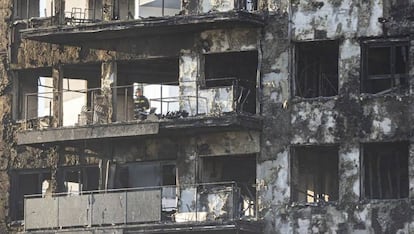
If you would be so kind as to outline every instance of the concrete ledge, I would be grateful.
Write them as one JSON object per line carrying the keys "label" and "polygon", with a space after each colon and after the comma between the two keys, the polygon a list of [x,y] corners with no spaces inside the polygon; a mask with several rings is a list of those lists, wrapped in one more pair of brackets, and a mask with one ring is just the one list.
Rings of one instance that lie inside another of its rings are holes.
{"label": "concrete ledge", "polygon": [[24,145],[48,143],[56,142],[69,141],[93,139],[106,138],[112,138],[129,136],[150,135],[157,134],[159,131],[159,123],[136,123],[132,124],[119,124],[105,125],[82,127],[66,128],[62,128],[33,131],[26,131],[17,133],[17,145]]}

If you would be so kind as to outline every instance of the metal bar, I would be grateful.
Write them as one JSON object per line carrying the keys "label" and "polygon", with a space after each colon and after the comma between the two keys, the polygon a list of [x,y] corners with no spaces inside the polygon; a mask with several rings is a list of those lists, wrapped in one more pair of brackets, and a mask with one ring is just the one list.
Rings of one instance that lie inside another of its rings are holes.
{"label": "metal bar", "polygon": [[92,19],[94,23],[96,20],[96,0],[93,0],[93,4],[92,8],[93,10],[93,14]]}
{"label": "metal bar", "polygon": [[199,113],[199,85],[197,81],[196,90],[196,115],[200,114]]}
{"label": "metal bar", "polygon": [[[157,186],[139,187],[131,188],[111,189],[97,190],[85,191],[84,190],[83,195],[94,194],[99,194],[110,193],[121,192],[140,191],[153,190],[157,190],[161,188],[176,187],[180,187],[179,185],[171,186],[172,185],[169,185],[165,186]],[[238,184],[234,181],[226,181],[224,182],[220,182],[202,183],[188,184],[184,186],[188,187],[192,187],[196,188],[199,186],[223,186],[227,185],[230,186]],[[60,193],[54,193],[53,192],[52,197],[58,197],[71,194],[68,192],[62,192]],[[33,194],[31,195],[26,195],[23,197],[28,198],[38,198],[42,197],[42,194]]]}
{"label": "metal bar", "polygon": [[92,91],[91,94],[91,107],[92,119],[92,123],[96,122],[95,121],[94,116],[95,116],[94,111],[95,113],[94,108],[94,100],[95,96],[94,98],[95,91]]}
{"label": "metal bar", "polygon": [[28,112],[28,94],[26,94],[25,97],[25,102],[24,100],[25,104],[24,102],[25,110],[25,122],[27,126]]}
{"label": "metal bar", "polygon": [[379,194],[378,193],[379,197],[377,198],[381,199],[383,198],[382,193],[382,186],[381,175],[381,171],[380,167],[381,159],[382,155],[378,156],[380,157],[376,157],[377,159],[376,164],[377,180],[378,180],[377,182]]}
{"label": "metal bar", "polygon": [[166,15],[165,14],[164,8],[165,6],[165,0],[162,0],[162,16]]}
{"label": "metal bar", "polygon": [[199,191],[198,193],[198,187],[200,186],[196,186],[195,191],[195,221],[198,222],[198,201],[197,199],[198,195]]}
{"label": "metal bar", "polygon": [[128,212],[127,210],[128,204],[127,200],[128,202],[128,194],[126,190],[125,193],[125,202],[124,217],[124,224],[127,224],[128,216]]}
{"label": "metal bar", "polygon": [[94,201],[94,197],[93,199],[94,194],[92,193],[90,194],[89,195],[88,203],[89,205],[89,226],[92,226],[93,222],[93,209],[94,203],[91,201]]}
{"label": "metal bar", "polygon": [[161,105],[160,109],[160,112],[162,115],[163,111],[163,84],[161,84],[160,87],[160,96],[161,100],[160,107]]}
{"label": "metal bar", "polygon": [[129,89],[125,88],[124,97],[124,113],[125,121],[128,121],[128,100],[127,93],[128,95],[128,90]]}
{"label": "metal bar", "polygon": [[60,226],[59,220],[60,222],[59,217],[60,208],[59,210],[60,206],[60,197],[58,197],[56,198],[57,202],[57,213],[56,218],[57,222],[56,220],[57,227],[61,227]]}
{"label": "metal bar", "polygon": [[30,0],[26,0],[26,15],[27,19],[31,18],[29,16],[29,8]]}
{"label": "metal bar", "polygon": [[54,1],[52,0],[51,3],[50,13],[51,15],[50,20],[51,18],[51,25],[53,25],[53,22],[54,10],[53,6],[54,7],[53,5]]}

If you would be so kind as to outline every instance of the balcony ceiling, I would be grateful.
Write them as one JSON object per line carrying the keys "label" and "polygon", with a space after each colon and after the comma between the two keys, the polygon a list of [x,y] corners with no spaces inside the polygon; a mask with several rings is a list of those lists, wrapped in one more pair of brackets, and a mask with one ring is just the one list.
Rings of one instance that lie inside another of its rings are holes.
{"label": "balcony ceiling", "polygon": [[151,17],[139,20],[117,21],[104,22],[71,26],[69,25],[59,26],[55,26],[44,28],[33,28],[21,30],[22,38],[50,43],[79,46],[86,44],[94,46],[92,42],[131,38],[136,38],[148,36],[175,34],[175,35],[186,32],[197,32],[210,29],[223,28],[246,27],[260,27],[264,25],[263,17],[259,15],[246,12],[225,12],[223,13],[212,13],[200,15],[183,15],[164,17]]}

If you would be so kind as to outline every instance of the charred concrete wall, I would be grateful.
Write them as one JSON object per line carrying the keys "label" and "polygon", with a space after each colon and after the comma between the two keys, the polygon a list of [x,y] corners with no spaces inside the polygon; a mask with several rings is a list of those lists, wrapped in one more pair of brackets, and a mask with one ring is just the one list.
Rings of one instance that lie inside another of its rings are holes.
{"label": "charred concrete wall", "polygon": [[[364,196],[362,152],[361,147],[366,142],[410,141],[412,132],[412,93],[407,91],[391,93],[386,95],[371,95],[362,93],[360,87],[362,60],[360,40],[366,37],[383,38],[384,34],[383,28],[378,18],[384,17],[383,1],[294,1],[290,4],[277,1],[269,1],[269,9],[285,9],[292,14],[281,18],[271,14],[261,42],[263,54],[262,73],[262,114],[265,119],[262,135],[262,146],[257,169],[257,176],[259,200],[259,211],[266,222],[266,233],[393,233],[404,232],[409,234],[412,230],[412,218],[409,214],[412,192],[407,199],[398,199],[391,201],[371,201]],[[292,147],[305,145],[318,146],[334,144],[339,146],[339,199],[336,203],[309,205],[293,202],[291,198],[292,191],[291,170]],[[298,97],[292,92],[295,81],[295,43],[315,40],[339,40],[338,77],[338,95],[333,97],[325,97],[306,99]],[[388,36],[398,37],[408,33],[389,29]],[[412,161],[413,155],[411,150],[408,161]],[[410,162],[407,168],[413,168]],[[414,179],[410,173],[409,180]]]}

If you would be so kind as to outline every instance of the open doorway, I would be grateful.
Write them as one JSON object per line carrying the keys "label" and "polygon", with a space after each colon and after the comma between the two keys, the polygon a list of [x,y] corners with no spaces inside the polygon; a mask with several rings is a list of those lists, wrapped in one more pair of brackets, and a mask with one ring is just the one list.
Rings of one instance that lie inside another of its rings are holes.
{"label": "open doorway", "polygon": [[[244,51],[240,52],[213,53],[204,55],[205,65],[204,63],[205,79],[204,83],[201,87],[200,94],[201,97],[206,96],[209,109],[214,109],[217,104],[222,111],[230,111],[245,112],[255,114],[256,112],[256,85],[258,57],[258,51]],[[228,95],[221,95],[231,88],[232,88],[232,92],[230,95],[232,100],[217,100],[218,95],[219,96],[223,97]],[[208,93],[214,93],[215,98],[208,97]],[[232,107],[226,107],[224,103],[230,103]]]}
{"label": "open doorway", "polygon": [[233,156],[213,156],[203,157],[200,163],[200,179],[202,183],[232,182],[235,182],[240,189],[239,210],[240,217],[255,217],[256,199],[256,159],[255,155],[235,155]]}
{"label": "open doorway", "polygon": [[137,89],[141,89],[143,96],[148,99],[149,105],[148,110],[152,108],[154,113],[160,116],[166,116],[170,113],[179,111],[179,86],[178,82],[179,66],[179,62],[178,57],[167,57],[163,58],[127,61],[118,61],[118,77],[117,100],[117,121],[126,121],[135,119],[135,104],[137,97]]}

